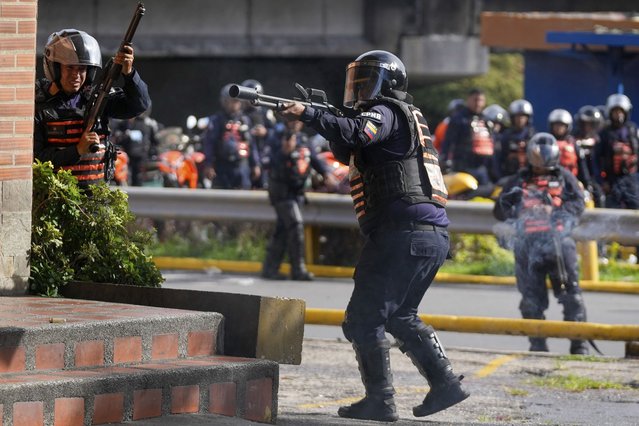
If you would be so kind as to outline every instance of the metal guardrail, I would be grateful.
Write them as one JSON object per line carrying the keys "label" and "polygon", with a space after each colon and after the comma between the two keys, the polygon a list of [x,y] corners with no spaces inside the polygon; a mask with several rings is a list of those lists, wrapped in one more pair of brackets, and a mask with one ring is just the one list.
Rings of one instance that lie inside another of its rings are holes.
{"label": "metal guardrail", "polygon": [[[163,188],[147,187],[127,187],[122,190],[128,193],[130,210],[138,216],[162,219],[223,220],[263,222],[275,222],[275,212],[269,203],[266,191],[259,191]],[[639,211],[614,209],[587,209],[582,216],[579,226],[574,229],[573,234],[576,239],[586,241],[590,240],[611,241],[630,246],[639,244]],[[348,195],[316,193],[307,193],[308,203],[303,206],[304,224],[356,228],[357,224],[353,210],[351,199]],[[451,224],[449,228],[450,232],[480,234],[493,234],[497,232],[507,232],[508,225],[497,221],[492,214],[493,204],[489,202],[452,201],[448,202],[447,211]]]}
{"label": "metal guardrail", "polygon": [[[608,324],[543,320],[499,318],[462,316],[418,314],[421,319],[438,330],[471,333],[565,338],[619,341],[639,341],[639,325],[615,324]],[[331,309],[305,308],[305,324],[338,326],[342,324],[345,314],[343,310]]]}

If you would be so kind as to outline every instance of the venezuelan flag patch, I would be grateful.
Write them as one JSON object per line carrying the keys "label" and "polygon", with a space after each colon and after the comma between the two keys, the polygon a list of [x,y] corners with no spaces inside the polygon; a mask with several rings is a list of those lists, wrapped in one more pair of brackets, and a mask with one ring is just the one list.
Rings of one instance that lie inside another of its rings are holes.
{"label": "venezuelan flag patch", "polygon": [[367,121],[364,129],[364,133],[367,135],[370,140],[374,139],[377,133],[378,129],[372,122],[368,121]]}

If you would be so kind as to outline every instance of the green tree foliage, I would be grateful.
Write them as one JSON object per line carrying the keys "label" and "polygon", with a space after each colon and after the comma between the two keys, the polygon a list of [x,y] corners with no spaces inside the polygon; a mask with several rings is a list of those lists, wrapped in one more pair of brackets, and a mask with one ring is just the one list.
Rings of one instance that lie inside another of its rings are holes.
{"label": "green tree foliage", "polygon": [[135,226],[135,218],[129,210],[126,194],[119,190],[112,190],[106,184],[94,185],[90,195],[78,189],[77,180],[67,171],[54,172],[50,162],[42,163],[38,161],[33,168],[33,196],[30,288],[32,292],[49,296],[57,296],[60,287],[73,280],[158,287],[164,280],[160,272],[144,249],[151,242],[152,234]]}
{"label": "green tree foliage", "polygon": [[414,104],[421,109],[428,121],[432,132],[437,124],[446,116],[448,103],[453,99],[458,98],[465,99],[469,90],[476,87],[485,90],[488,105],[496,103],[507,109],[508,105],[514,100],[523,97],[523,71],[524,65],[522,55],[517,53],[490,54],[490,63],[488,72],[482,76],[462,79],[450,82],[409,87],[409,91],[414,97]]}

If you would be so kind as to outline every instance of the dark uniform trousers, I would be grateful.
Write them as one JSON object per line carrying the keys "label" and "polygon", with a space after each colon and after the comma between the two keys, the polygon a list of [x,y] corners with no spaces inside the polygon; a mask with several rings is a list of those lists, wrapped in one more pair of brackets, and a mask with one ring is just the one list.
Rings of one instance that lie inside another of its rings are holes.
{"label": "dark uniform trousers", "polygon": [[386,341],[385,330],[406,343],[418,338],[415,330],[424,325],[417,315],[418,306],[440,267],[444,262],[449,252],[449,239],[447,229],[431,225],[419,225],[403,228],[380,227],[367,237],[354,273],[354,290],[348,305],[343,329],[346,337],[359,347],[370,347]]}
{"label": "dark uniform trousers", "polygon": [[[515,272],[518,289],[522,296],[520,304],[520,309],[523,318],[534,319],[545,319],[544,312],[549,306],[548,291],[546,285],[546,275],[550,278],[554,294],[563,305],[564,321],[585,321],[585,309],[582,304],[574,304],[575,295],[580,300],[581,289],[578,285],[578,267],[576,245],[574,239],[557,237],[559,241],[555,242],[550,234],[540,234],[517,240],[514,247],[515,259]],[[566,270],[566,283],[561,280],[559,266],[562,262]]]}
{"label": "dark uniform trousers", "polygon": [[267,248],[267,256],[264,263],[263,272],[268,275],[276,275],[287,249],[291,266],[292,276],[298,276],[306,272],[304,253],[304,233],[303,220],[300,208],[300,200],[296,199],[284,199],[284,200],[272,202],[277,216],[275,229]]}

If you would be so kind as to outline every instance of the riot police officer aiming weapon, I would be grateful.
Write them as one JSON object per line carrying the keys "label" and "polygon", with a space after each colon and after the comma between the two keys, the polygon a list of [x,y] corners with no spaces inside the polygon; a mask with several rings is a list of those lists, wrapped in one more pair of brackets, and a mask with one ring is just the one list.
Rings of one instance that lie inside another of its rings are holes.
{"label": "riot police officer aiming weapon", "polygon": [[[116,63],[111,60],[102,72],[100,83],[96,86],[95,90],[91,93],[89,105],[86,110],[85,121],[85,131],[94,131],[103,114],[107,99],[113,85],[122,72],[122,65]],[[90,152],[96,152],[101,149],[105,149],[105,180],[109,180],[113,177],[115,159],[117,154],[114,145],[109,142],[107,137],[105,145],[95,143],[90,146]],[[130,46],[139,23],[145,12],[145,6],[139,2],[119,49],[120,51],[124,50],[125,46]]]}
{"label": "riot police officer aiming weapon", "polygon": [[295,83],[295,87],[300,94],[301,98],[288,99],[262,94],[255,88],[248,87],[235,84],[229,88],[229,94],[232,98],[236,98],[248,101],[255,106],[265,106],[278,110],[283,109],[285,105],[295,102],[318,109],[325,110],[339,117],[345,116],[338,108],[328,103],[327,96],[325,92],[319,89],[305,88],[298,83]]}

